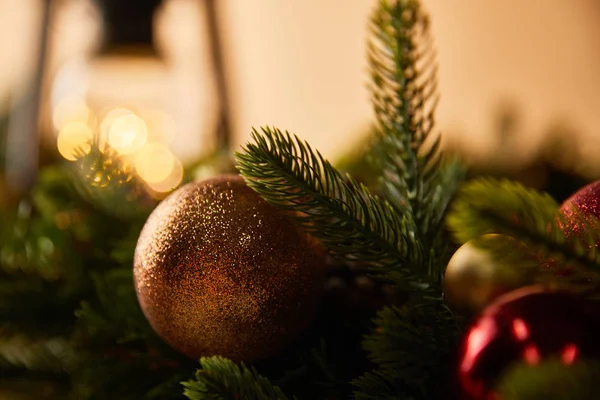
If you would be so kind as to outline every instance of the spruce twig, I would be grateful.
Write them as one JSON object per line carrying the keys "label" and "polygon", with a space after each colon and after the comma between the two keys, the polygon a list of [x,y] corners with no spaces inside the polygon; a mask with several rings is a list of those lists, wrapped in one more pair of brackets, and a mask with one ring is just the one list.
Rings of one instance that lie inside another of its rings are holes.
{"label": "spruce twig", "polygon": [[[414,240],[429,252],[418,267],[437,282],[441,282],[448,255],[448,247],[443,222],[448,207],[464,174],[462,167],[455,161],[443,163],[440,149],[440,137],[433,138],[435,108],[437,104],[437,68],[427,14],[423,11],[418,0],[380,0],[371,18],[368,52],[372,82],[371,89],[379,131],[377,148],[382,156],[378,158],[386,195],[391,204],[415,227]],[[366,340],[364,346],[379,368],[354,381],[356,389],[355,398],[363,400],[380,398],[419,399],[443,398],[443,386],[436,382],[449,364],[448,354],[456,339],[458,331],[454,317],[444,304],[439,291],[433,295],[409,302],[404,310],[391,307],[383,309],[376,321],[377,328]]]}
{"label": "spruce twig", "polygon": [[[561,227],[564,226],[564,216],[558,212],[558,204],[547,194],[525,188],[520,184],[506,180],[482,178],[470,182],[461,189],[448,216],[447,223],[457,242],[462,243],[486,234],[496,233],[513,237],[525,243],[539,259],[551,260],[558,268],[569,269],[571,273],[561,279],[563,283],[571,283],[589,290],[600,285],[600,254],[595,245],[600,239],[598,223],[575,213],[571,218],[576,218],[581,227],[579,236],[573,237],[566,237]],[[515,252],[508,241],[495,243],[494,257],[503,260]],[[529,260],[525,259],[522,264],[530,264]],[[542,269],[538,275],[543,278]],[[516,263],[515,268],[522,267]]]}
{"label": "spruce twig", "polygon": [[288,400],[289,398],[282,392],[280,388],[270,383],[268,379],[258,374],[253,368],[247,367],[242,363],[237,364],[220,356],[200,358],[201,368],[196,373],[195,379],[182,383],[185,389],[183,394],[191,400],[236,400],[240,399],[251,400]]}
{"label": "spruce twig", "polygon": [[440,136],[434,137],[435,112],[438,101],[437,88],[437,64],[428,15],[423,11],[418,0],[380,0],[370,20],[370,38],[368,42],[368,58],[370,66],[372,99],[378,124],[379,138],[377,146],[382,157],[373,158],[380,164],[385,190],[394,205],[402,211],[409,211],[419,230],[420,238],[428,245],[432,244],[429,239],[439,231],[439,224],[449,199],[454,193],[456,184],[462,177],[460,167],[455,163],[449,168],[441,168]]}
{"label": "spruce twig", "polygon": [[76,155],[76,159],[71,165],[75,173],[72,182],[84,199],[109,215],[127,219],[144,218],[155,203],[145,193],[143,186],[131,167],[124,163],[116,152],[109,147],[103,148],[98,142],[92,141],[88,152],[78,151]]}
{"label": "spruce twig", "polygon": [[383,393],[388,393],[391,398],[420,398],[425,399],[438,398],[446,388],[436,383],[446,372],[445,370],[449,364],[452,350],[455,346],[458,338],[458,331],[455,318],[442,301],[438,300],[408,302],[403,307],[389,306],[380,311],[375,321],[377,329],[366,337],[363,346],[369,353],[369,358],[380,367],[376,370],[366,374],[352,383],[356,387],[355,399],[375,399]]}
{"label": "spruce twig", "polygon": [[246,145],[243,153],[236,154],[239,169],[247,184],[268,201],[279,208],[291,211],[290,216],[300,226],[318,238],[331,253],[347,261],[359,261],[377,268],[381,273],[394,272],[399,281],[404,284],[412,282],[427,288],[435,283],[424,274],[420,273],[416,267],[422,264],[423,250],[414,233],[416,228],[410,219],[400,214],[387,202],[371,194],[368,189],[348,176],[344,179],[338,171],[316,151],[295,136],[268,127],[262,129],[262,135],[254,131],[252,137],[255,141]]}

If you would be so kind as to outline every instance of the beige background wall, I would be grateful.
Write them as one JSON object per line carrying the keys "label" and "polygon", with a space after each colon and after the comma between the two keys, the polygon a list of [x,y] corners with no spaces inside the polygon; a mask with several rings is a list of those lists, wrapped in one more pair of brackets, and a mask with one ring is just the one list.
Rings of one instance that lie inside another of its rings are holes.
{"label": "beige background wall", "polygon": [[[441,101],[438,116],[439,126],[449,140],[457,140],[482,157],[489,140],[495,107],[505,101],[512,101],[522,110],[523,122],[520,151],[525,152],[537,142],[546,128],[557,121],[569,121],[581,137],[586,152],[600,154],[600,0],[423,0],[432,16],[439,56]],[[226,50],[232,82],[237,143],[245,141],[251,126],[271,124],[296,132],[329,156],[334,156],[350,144],[369,123],[371,114],[365,83],[364,39],[367,16],[374,2],[363,0],[220,0],[221,11],[226,31]],[[35,26],[40,0],[0,0],[0,103],[6,102],[8,92],[18,97],[18,87],[27,80],[34,51]],[[202,47],[201,7],[193,0],[171,0],[169,18],[162,18],[162,37],[181,42],[171,50],[178,62],[185,63],[186,57]],[[94,31],[90,14],[81,14],[83,0],[66,0],[72,10],[63,16],[59,46],[63,58],[91,47]],[[192,82],[206,95],[193,99],[204,109],[210,109],[211,79],[198,54],[196,63],[207,81],[199,78]],[[188,135],[177,139],[193,145],[201,136]]]}

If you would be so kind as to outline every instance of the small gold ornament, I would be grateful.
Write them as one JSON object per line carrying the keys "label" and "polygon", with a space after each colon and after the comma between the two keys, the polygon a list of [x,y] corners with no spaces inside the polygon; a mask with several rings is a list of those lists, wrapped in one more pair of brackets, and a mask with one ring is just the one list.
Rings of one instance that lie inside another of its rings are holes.
{"label": "small gold ornament", "polygon": [[522,273],[517,273],[514,269],[493,259],[493,255],[487,250],[479,246],[475,241],[506,241],[514,251],[516,257],[528,257],[529,253],[522,243],[508,236],[493,234],[489,234],[472,240],[466,243],[457,250],[449,261],[444,275],[443,288],[444,301],[454,310],[459,311],[476,312],[481,310],[497,297],[502,294],[526,284],[529,278],[524,268]]}
{"label": "small gold ornament", "polygon": [[155,331],[174,348],[192,358],[219,354],[235,361],[252,362],[278,353],[299,335],[310,323],[324,285],[325,263],[323,250],[313,238],[301,232],[279,211],[246,185],[241,176],[225,175],[213,179],[188,184],[171,194],[151,214],[140,235],[134,257],[134,275],[137,294],[142,310]]}

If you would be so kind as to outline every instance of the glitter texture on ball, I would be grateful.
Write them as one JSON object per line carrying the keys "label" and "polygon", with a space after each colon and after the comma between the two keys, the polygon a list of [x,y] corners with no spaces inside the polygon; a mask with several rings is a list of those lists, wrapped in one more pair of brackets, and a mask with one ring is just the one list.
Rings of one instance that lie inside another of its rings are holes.
{"label": "glitter texture on ball", "polygon": [[[564,202],[561,206],[559,212],[565,217],[561,228],[567,238],[573,237],[578,238],[585,236],[586,223],[592,224],[597,224],[600,217],[600,180],[586,186],[579,190]],[[600,243],[595,243],[596,247],[600,246]]]}
{"label": "glitter texture on ball", "polygon": [[172,347],[192,358],[219,355],[238,361],[251,362],[277,354],[294,340],[310,323],[320,297],[325,273],[324,253],[315,239],[299,231],[285,216],[246,185],[240,176],[226,175],[201,182],[190,183],[174,192],[153,211],[140,234],[134,257],[135,287],[142,310],[155,331]]}

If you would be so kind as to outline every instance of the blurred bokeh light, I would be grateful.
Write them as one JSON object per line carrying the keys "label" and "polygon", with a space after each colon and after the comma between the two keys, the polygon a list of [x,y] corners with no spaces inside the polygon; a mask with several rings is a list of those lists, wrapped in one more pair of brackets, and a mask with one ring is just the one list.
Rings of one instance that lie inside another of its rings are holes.
{"label": "blurred bokeh light", "polygon": [[82,122],[75,121],[64,124],[59,131],[57,139],[57,147],[60,154],[66,159],[72,161],[76,160],[78,153],[87,154],[91,147],[91,143],[95,137],[89,126]]}
{"label": "blurred bokeh light", "polygon": [[136,152],[142,148],[146,143],[148,134],[146,124],[142,118],[132,113],[117,117],[111,124],[108,131],[108,144],[120,154],[131,154]]}
{"label": "blurred bokeh light", "polygon": [[[546,132],[555,125],[570,125],[579,163],[585,162],[591,175],[600,172],[600,115],[595,108],[600,102],[600,8],[598,0],[534,0],[528,1],[422,0],[431,14],[440,67],[440,104],[437,121],[445,144],[484,164],[499,146],[493,133],[497,108],[508,101],[520,110],[521,120],[507,163],[525,163],[547,139]],[[329,157],[335,158],[363,135],[373,118],[366,83],[367,79],[365,53],[366,21],[374,1],[348,0],[285,2],[274,0],[220,0],[218,4],[223,32],[234,119],[234,148],[247,140],[251,126],[275,125],[297,133]],[[48,81],[65,88],[63,98],[47,88],[49,124],[55,140],[63,125],[77,121],[90,125],[89,119],[99,118],[111,108],[128,106],[146,123],[149,142],[164,144],[185,165],[210,148],[215,125],[214,79],[211,74],[203,2],[196,0],[165,0],[156,18],[156,40],[166,59],[165,65],[125,65],[107,62],[99,64],[87,63],[101,39],[98,13],[90,0],[56,0]],[[34,42],[38,36],[41,6],[38,0],[0,0],[0,25],[5,33],[0,39],[0,55],[4,61],[0,66],[0,107],[7,112],[10,101],[17,102],[30,80],[36,58]],[[129,68],[135,69],[138,82],[117,78]],[[131,98],[114,105],[109,100],[115,94]],[[134,97],[146,101],[145,107],[133,109]],[[175,105],[155,104],[152,99],[166,99]]]}
{"label": "blurred bokeh light", "polygon": [[88,123],[91,115],[91,112],[84,99],[75,95],[63,97],[54,108],[52,115],[54,127],[57,131],[61,130],[63,126],[69,123],[74,122]]}

